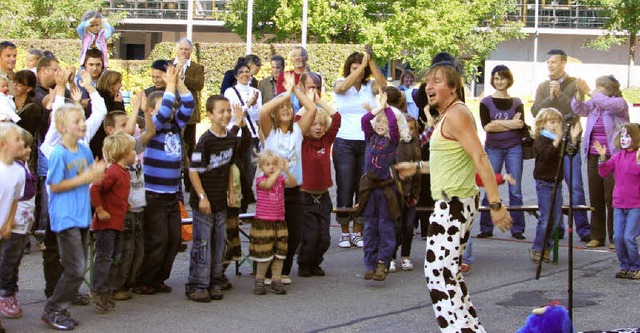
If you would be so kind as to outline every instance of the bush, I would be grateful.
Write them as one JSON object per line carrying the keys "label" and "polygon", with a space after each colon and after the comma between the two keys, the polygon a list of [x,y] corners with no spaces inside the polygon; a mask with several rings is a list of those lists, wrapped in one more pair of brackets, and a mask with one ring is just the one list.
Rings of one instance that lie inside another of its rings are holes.
{"label": "bush", "polygon": [[628,103],[635,104],[639,104],[640,102],[640,87],[629,87],[627,88],[622,90],[623,96]]}
{"label": "bush", "polygon": [[[195,43],[192,59],[205,67],[205,86],[202,92],[203,102],[210,95],[219,93],[222,80],[225,72],[234,67],[238,58],[245,55],[246,45],[241,43]],[[306,47],[310,54],[308,64],[310,69],[320,74],[323,78],[323,85],[326,92],[331,91],[334,83],[337,78],[342,76],[342,67],[349,54],[362,49],[361,45],[340,44],[311,44]],[[127,60],[109,59],[109,68],[123,73],[123,89],[134,93],[152,85],[149,68],[153,61],[159,59],[173,59],[175,55],[175,42],[163,42],[156,45],[147,60]],[[11,40],[18,46],[18,60],[16,68],[26,68],[25,61],[27,52],[31,49],[50,50],[60,61],[62,66],[79,66],[78,61],[81,44],[79,40]],[[270,58],[278,53],[287,59],[286,71],[292,68],[288,60],[288,55],[294,45],[290,44],[252,44],[252,52],[261,58],[263,65],[257,77],[258,80],[269,76],[271,72]],[[204,103],[201,103],[200,113],[204,113]],[[333,94],[327,94],[330,100]]]}

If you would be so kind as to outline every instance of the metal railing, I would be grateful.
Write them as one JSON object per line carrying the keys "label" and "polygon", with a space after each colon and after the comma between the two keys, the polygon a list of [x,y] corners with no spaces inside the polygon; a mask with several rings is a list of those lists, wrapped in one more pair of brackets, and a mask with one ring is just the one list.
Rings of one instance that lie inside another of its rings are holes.
{"label": "metal railing", "polygon": [[227,0],[157,0],[153,1],[149,0],[111,0],[105,2],[104,12],[108,13],[127,12],[127,19],[169,19],[186,20],[188,16],[188,2],[193,1],[193,20],[224,21],[228,12],[226,6]]}
{"label": "metal railing", "polygon": [[[608,17],[605,17],[602,8],[592,7],[582,4],[577,1],[539,0],[538,8],[538,28],[545,28],[572,29],[602,29]],[[535,27],[535,18],[536,6],[534,0],[526,0],[518,3],[514,11],[507,16],[507,21],[514,21],[524,23],[524,27]]]}

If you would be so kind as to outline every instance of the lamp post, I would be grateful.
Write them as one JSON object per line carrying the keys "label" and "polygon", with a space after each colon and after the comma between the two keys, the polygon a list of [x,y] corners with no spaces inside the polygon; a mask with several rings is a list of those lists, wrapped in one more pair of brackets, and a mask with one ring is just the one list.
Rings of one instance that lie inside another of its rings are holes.
{"label": "lamp post", "polygon": [[302,27],[301,25],[302,34],[301,43],[303,47],[306,47],[307,41],[307,26],[308,0],[303,0],[302,3]]}
{"label": "lamp post", "polygon": [[252,32],[253,10],[253,0],[248,0],[247,7],[247,25],[246,46],[246,54],[251,54],[252,52]]}

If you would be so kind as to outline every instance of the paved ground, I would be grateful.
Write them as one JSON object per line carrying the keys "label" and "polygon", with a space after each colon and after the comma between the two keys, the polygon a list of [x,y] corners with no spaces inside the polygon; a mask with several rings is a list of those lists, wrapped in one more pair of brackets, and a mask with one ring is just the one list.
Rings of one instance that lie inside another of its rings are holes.
{"label": "paved ground", "polygon": [[[293,284],[287,287],[288,295],[255,296],[251,293],[253,284],[249,265],[241,266],[241,276],[232,276],[233,289],[225,293],[224,300],[203,305],[186,300],[183,286],[186,280],[189,260],[188,253],[179,253],[169,284],[174,288],[174,293],[152,296],[136,296],[130,301],[118,303],[116,311],[105,315],[96,313],[92,306],[71,308],[72,313],[81,323],[78,332],[356,332],[439,332],[426,291],[422,265],[425,242],[416,237],[413,243],[412,259],[418,270],[390,274],[385,282],[372,282],[361,279],[364,270],[361,249],[342,249],[336,246],[340,230],[336,225],[332,229],[332,245],[327,254],[323,266],[327,273],[325,278],[299,278],[294,264]],[[510,235],[496,232],[492,239],[476,239],[474,245],[476,261],[466,278],[474,305],[488,332],[513,332],[524,323],[531,309],[554,300],[559,300],[566,304],[567,288],[567,249],[563,245],[559,265],[544,265],[541,280],[534,280],[535,266],[529,262],[527,252],[534,234],[536,222],[533,217],[527,216],[526,242],[513,240]],[[576,236],[574,283],[574,321],[576,330],[590,330],[640,326],[640,281],[613,279],[617,266],[616,252],[607,250],[585,250]],[[8,332],[38,332],[49,331],[39,319],[44,303],[42,266],[40,252],[25,256],[21,267],[18,299],[24,305],[24,318],[2,321]],[[531,177],[533,162],[526,160],[523,183],[524,204],[536,204],[535,186]],[[502,187],[502,197],[506,198],[506,187]],[[479,231],[476,220],[473,235]],[[245,252],[248,245],[245,239],[243,245]]]}

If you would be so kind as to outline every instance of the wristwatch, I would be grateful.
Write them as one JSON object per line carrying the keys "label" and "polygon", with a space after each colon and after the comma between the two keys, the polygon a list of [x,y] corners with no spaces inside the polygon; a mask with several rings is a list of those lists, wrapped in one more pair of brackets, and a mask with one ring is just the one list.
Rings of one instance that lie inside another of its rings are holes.
{"label": "wristwatch", "polygon": [[200,200],[202,200],[206,199],[206,197],[205,193],[200,193],[199,196],[198,196]]}
{"label": "wristwatch", "polygon": [[490,209],[493,211],[497,211],[501,209],[502,207],[502,203],[501,201],[497,201],[497,202],[490,203]]}

